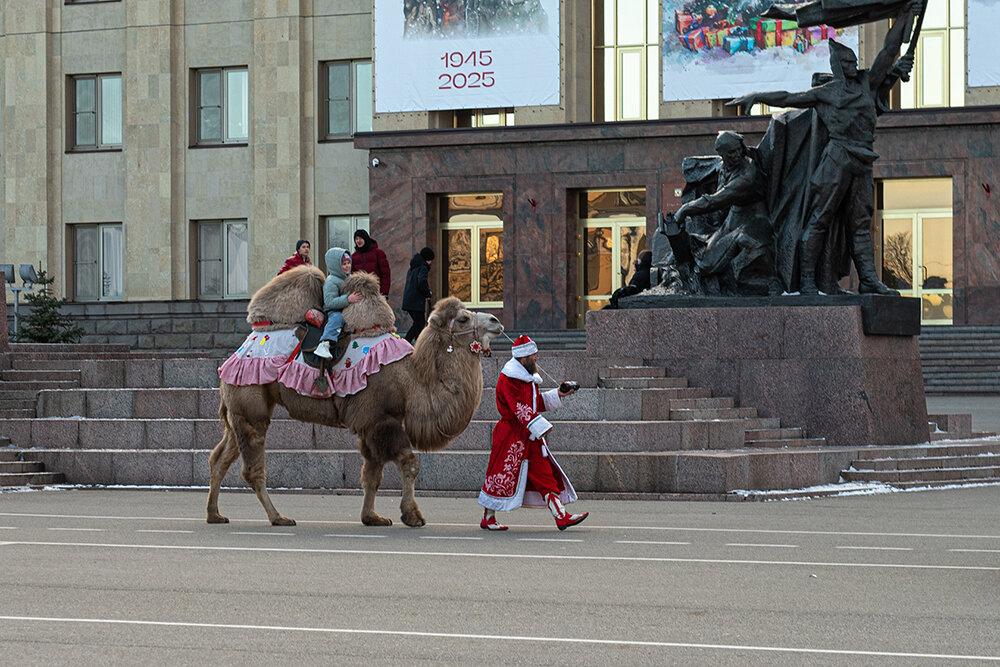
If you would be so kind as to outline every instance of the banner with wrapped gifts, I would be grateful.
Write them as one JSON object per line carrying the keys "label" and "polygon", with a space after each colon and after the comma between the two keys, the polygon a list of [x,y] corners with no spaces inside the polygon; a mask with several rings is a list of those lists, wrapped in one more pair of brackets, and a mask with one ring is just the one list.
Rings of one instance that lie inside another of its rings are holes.
{"label": "banner with wrapped gifts", "polygon": [[858,50],[857,27],[834,31],[822,25],[811,29],[801,28],[792,16],[788,19],[766,18],[759,15],[767,4],[756,0],[662,0],[661,9],[665,24],[661,45],[662,63],[662,100],[666,102],[687,100],[732,99],[753,90],[805,90],[811,87],[812,73],[829,67],[829,53],[823,42],[836,33],[838,42]]}

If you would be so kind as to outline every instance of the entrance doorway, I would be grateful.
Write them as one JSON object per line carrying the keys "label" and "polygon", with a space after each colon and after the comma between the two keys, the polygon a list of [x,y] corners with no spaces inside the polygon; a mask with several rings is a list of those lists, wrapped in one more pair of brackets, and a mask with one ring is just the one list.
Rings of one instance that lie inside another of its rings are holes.
{"label": "entrance doorway", "polygon": [[635,270],[634,261],[647,246],[646,219],[646,189],[618,189],[614,190],[593,190],[580,193],[579,209],[580,213],[578,254],[582,259],[578,283],[578,326],[583,329],[586,311],[602,308],[608,304],[612,293],[630,280]]}
{"label": "entrance doorway", "polygon": [[882,278],[886,285],[899,290],[902,295],[922,299],[922,323],[930,325],[950,325],[953,320],[952,296],[953,292],[953,229],[951,199],[951,179],[916,179],[912,180],[889,180],[881,182]]}

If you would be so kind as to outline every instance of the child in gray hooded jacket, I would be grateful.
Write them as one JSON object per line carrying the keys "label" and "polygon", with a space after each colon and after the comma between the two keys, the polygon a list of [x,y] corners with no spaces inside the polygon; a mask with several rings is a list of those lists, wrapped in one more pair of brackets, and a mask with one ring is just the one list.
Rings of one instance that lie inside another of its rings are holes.
{"label": "child in gray hooded jacket", "polygon": [[323,286],[324,304],[324,309],[327,314],[327,319],[321,341],[314,353],[318,356],[329,359],[334,357],[329,347],[338,340],[344,323],[342,311],[350,303],[358,303],[363,297],[358,291],[348,295],[341,295],[341,288],[345,279],[351,272],[351,255],[343,248],[335,247],[329,249],[324,256],[328,272],[328,276]]}

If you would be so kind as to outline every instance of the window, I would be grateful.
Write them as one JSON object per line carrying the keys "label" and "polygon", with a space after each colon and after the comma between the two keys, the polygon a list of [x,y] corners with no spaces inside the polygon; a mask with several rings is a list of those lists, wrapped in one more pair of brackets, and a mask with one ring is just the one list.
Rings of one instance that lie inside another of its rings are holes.
{"label": "window", "polygon": [[499,193],[448,195],[441,198],[439,213],[440,247],[442,251],[442,296],[455,296],[468,305],[483,307],[503,307],[503,196]]}
{"label": "window", "polygon": [[501,109],[465,110],[459,110],[454,112],[454,119],[453,126],[457,128],[464,127],[478,128],[487,127],[493,127],[514,126],[514,108]]}
{"label": "window", "polygon": [[[614,290],[628,283],[634,273],[634,263],[640,253],[647,248],[646,227],[646,189],[628,189],[624,190],[601,190],[585,191],[580,194],[579,207],[581,214],[580,253],[583,258],[580,293],[584,296],[582,303],[584,310],[595,310],[607,305]],[[585,315],[580,311],[579,319]]]}
{"label": "window", "polygon": [[118,2],[122,0],[65,0],[65,4],[86,4],[108,2]]}
{"label": "window", "polygon": [[194,97],[196,108],[195,128],[196,132],[195,143],[201,145],[232,143],[247,143],[249,136],[248,70],[243,68],[196,69],[194,78],[196,91]]}
{"label": "window", "polygon": [[248,225],[246,220],[214,220],[196,222],[197,244],[197,298],[205,299],[245,298],[249,296],[249,244]]}
{"label": "window", "polygon": [[372,128],[373,105],[372,82],[372,63],[368,61],[338,61],[322,63],[323,80],[320,85],[324,95],[320,115],[321,122],[320,135],[324,139],[346,138],[352,136],[357,132],[370,132]]}
{"label": "window", "polygon": [[354,243],[354,233],[360,229],[370,231],[368,215],[346,215],[342,216],[326,216],[324,228],[325,236],[325,245],[320,245],[324,250],[313,257],[313,262],[325,270],[325,257],[326,249],[337,247],[344,248],[353,253],[355,248]]}
{"label": "window", "polygon": [[965,3],[961,0],[928,0],[916,51],[914,65],[910,81],[900,83],[898,107],[903,109],[927,107],[964,106],[965,84]]}
{"label": "window", "polygon": [[877,182],[876,195],[879,207],[877,221],[881,228],[881,276],[884,283],[891,288],[898,289],[903,296],[910,296],[922,300],[922,324],[951,324],[953,320],[953,255],[952,178],[939,179],[895,179]]}
{"label": "window", "polygon": [[593,0],[594,55],[593,64],[593,120],[600,121],[658,119],[660,98],[659,85],[660,0]]}
{"label": "window", "polygon": [[78,301],[120,300],[123,295],[123,226],[117,222],[110,224],[87,224],[73,225],[73,264],[74,298]]}
{"label": "window", "polygon": [[68,126],[68,145],[74,150],[120,148],[122,144],[122,78],[120,73],[99,75],[80,75],[70,77],[67,94],[67,107],[70,111]]}

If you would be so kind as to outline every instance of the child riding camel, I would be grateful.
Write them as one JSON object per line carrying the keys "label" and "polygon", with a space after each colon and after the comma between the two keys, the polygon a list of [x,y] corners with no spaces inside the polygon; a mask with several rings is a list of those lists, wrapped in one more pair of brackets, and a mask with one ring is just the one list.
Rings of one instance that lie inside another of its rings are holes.
{"label": "child riding camel", "polygon": [[342,311],[349,304],[357,303],[363,299],[362,293],[356,292],[343,296],[340,291],[344,281],[351,272],[352,265],[351,256],[344,248],[334,247],[327,251],[325,257],[328,275],[323,287],[324,309],[327,314],[327,320],[321,341],[314,353],[318,356],[329,359],[339,356],[332,353],[330,348],[339,338],[344,322]]}

